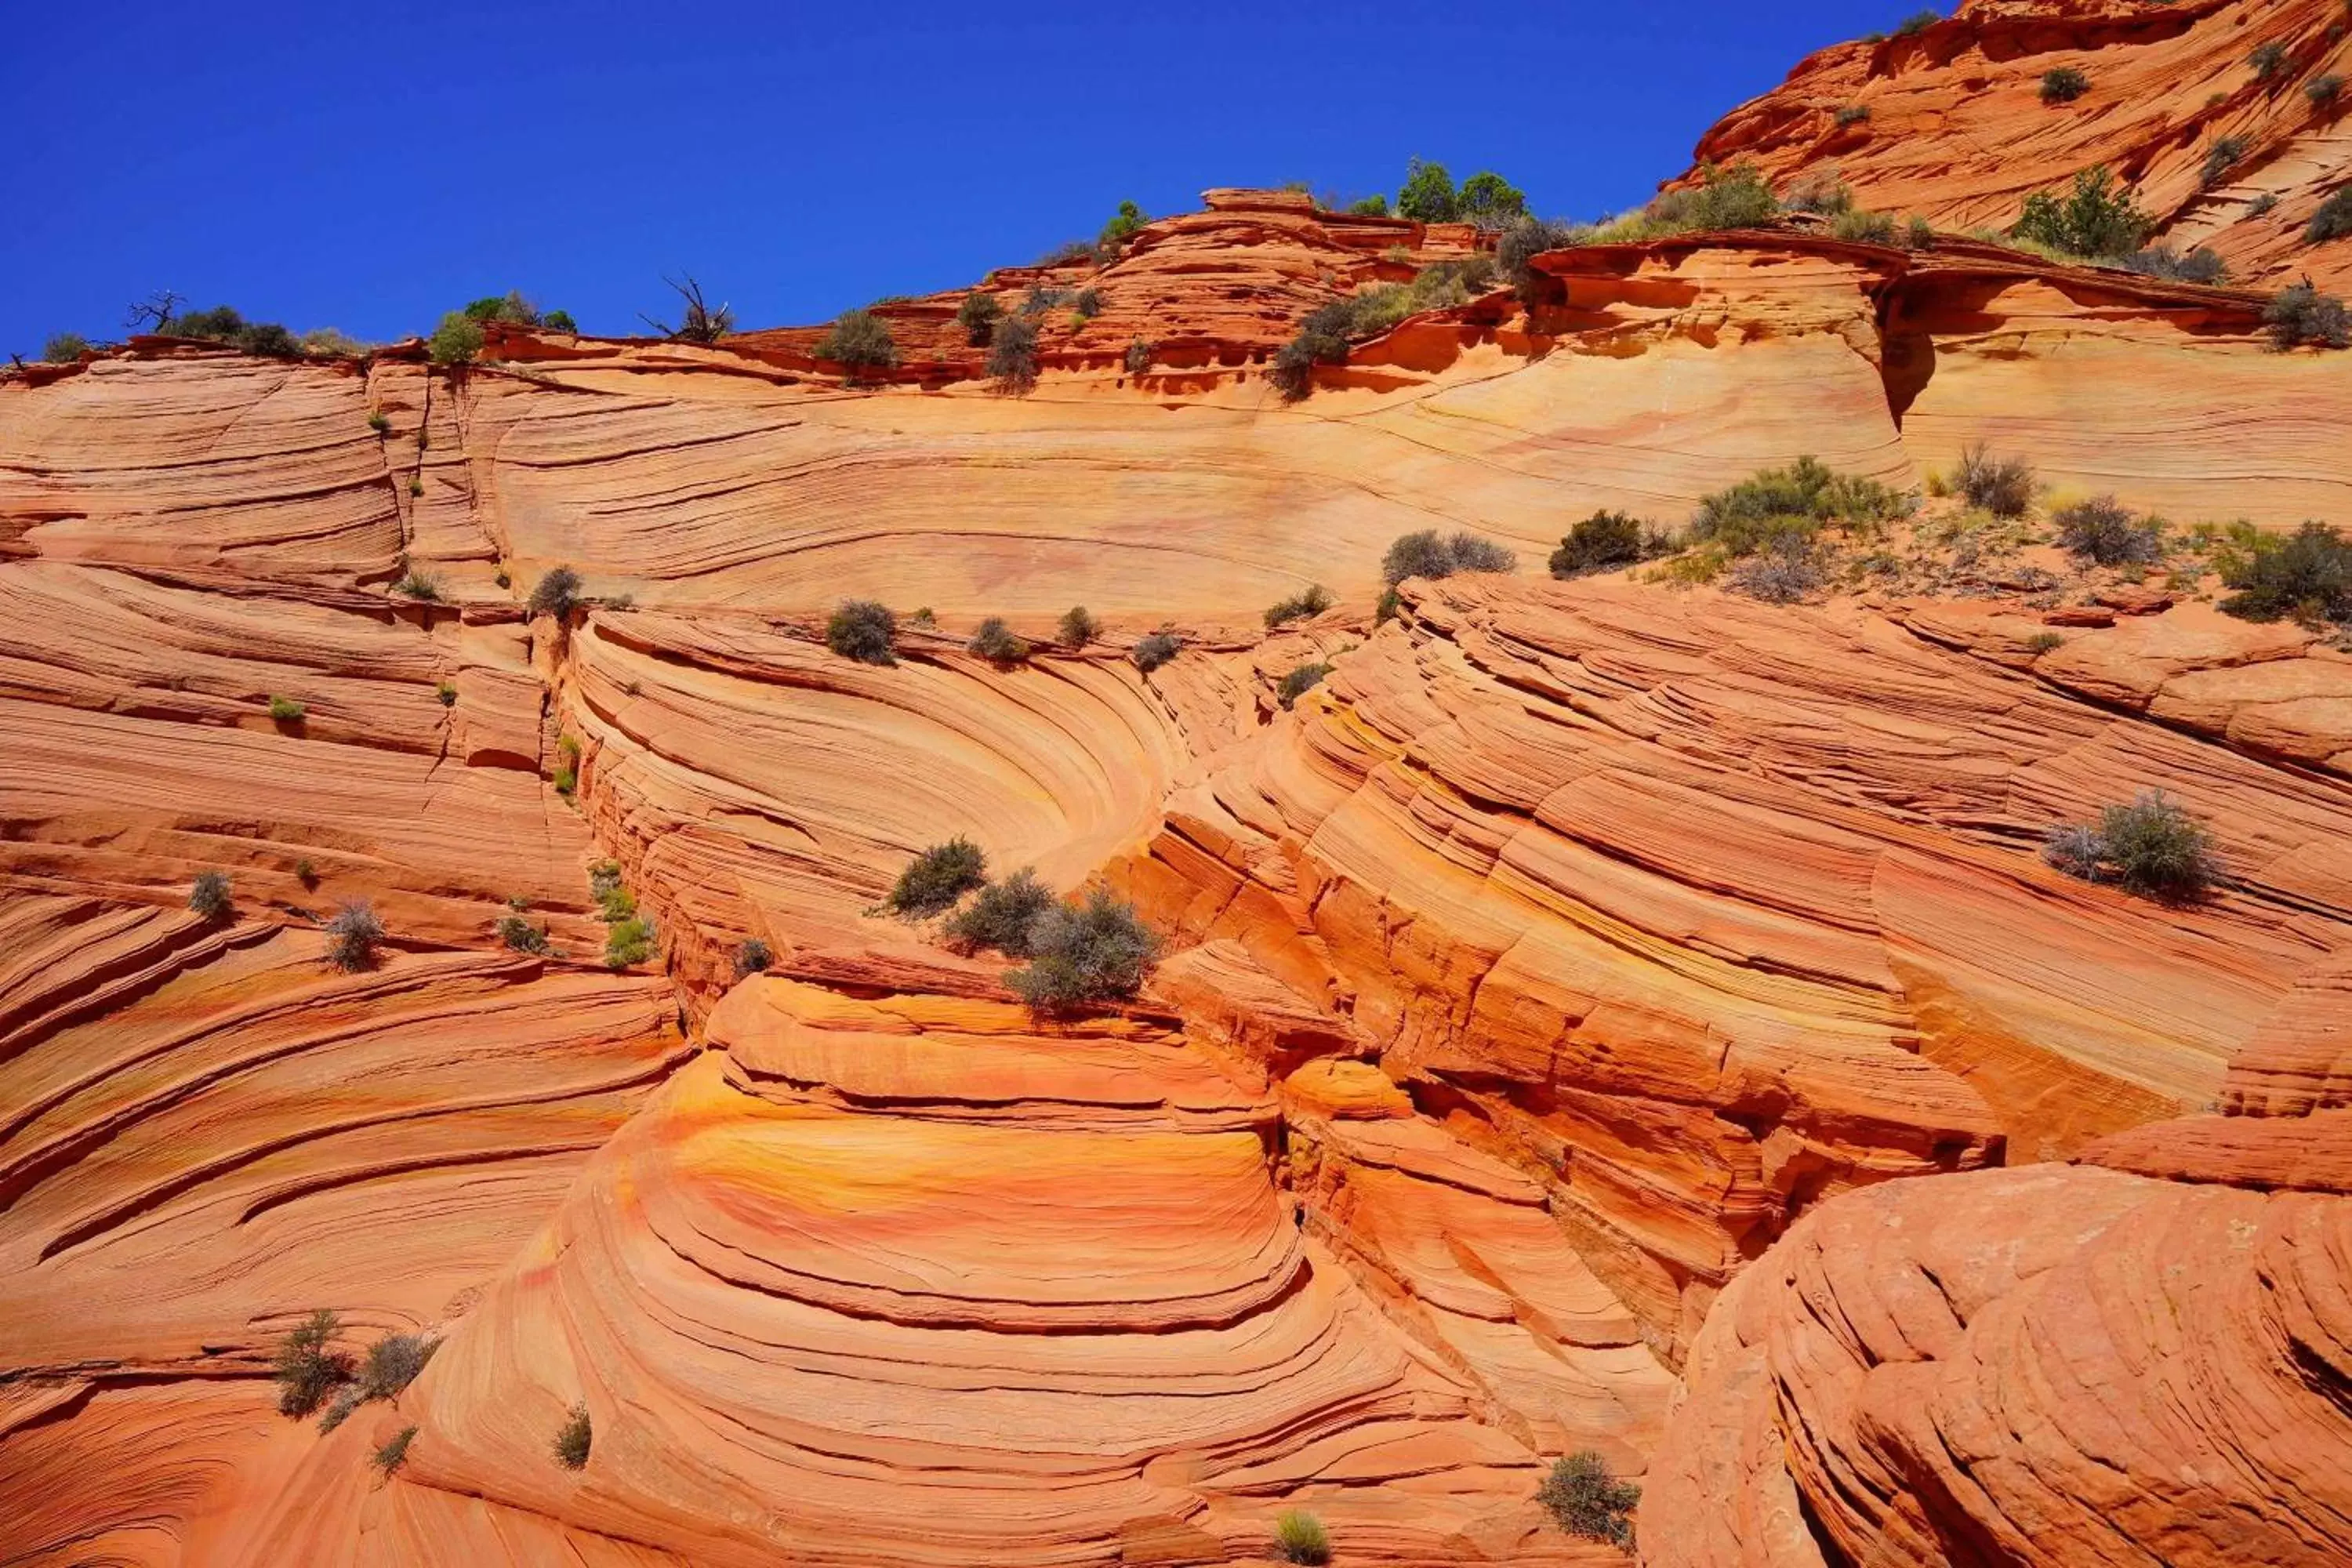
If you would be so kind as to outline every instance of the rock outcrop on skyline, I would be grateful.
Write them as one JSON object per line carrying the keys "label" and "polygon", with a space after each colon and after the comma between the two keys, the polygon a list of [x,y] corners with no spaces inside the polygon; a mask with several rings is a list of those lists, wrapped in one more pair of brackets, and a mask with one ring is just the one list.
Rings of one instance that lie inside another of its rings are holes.
{"label": "rock outcrop on skyline", "polygon": [[[1303,193],[1221,190],[1103,255],[996,270],[977,285],[1009,310],[1052,290],[1034,390],[995,387],[955,313],[968,289],[882,304],[901,363],[852,385],[805,326],[667,343],[493,324],[479,363],[434,366],[419,347],[283,361],[159,336],[0,380],[0,1563],[233,1568],[1271,1563],[1284,1514],[1311,1513],[1341,1566],[1495,1563],[1708,1568],[2336,1563],[2352,1548],[2352,650],[2319,605],[2267,623],[2222,613],[2231,563],[2307,518],[2352,521],[2347,356],[2269,341],[2265,290],[2309,258],[2253,216],[2213,231],[2246,289],[2171,283],[1955,234],[2102,160],[2166,202],[2190,129],[2244,128],[2288,209],[2346,171],[2297,84],[2335,59],[2334,14],[2300,0],[1972,0],[1952,19],[1817,55],[1701,146],[1788,180],[1833,164],[1870,205],[1933,217],[1931,244],[1851,242],[1815,221],[1565,247],[1364,340],[1286,399],[1270,362],[1316,306],[1489,247],[1475,229],[1325,212]],[[1023,1005],[1000,955],[885,906],[910,856],[962,836],[1003,875],[1130,900],[1162,949],[1137,994],[1068,1014]],[[1911,498],[1779,604],[1686,552],[1556,581],[1544,557],[1598,508],[1663,536],[1727,484],[1807,456]],[[2046,836],[2157,791],[2203,826],[2221,874],[2197,897],[2147,898],[2052,864]],[[273,1363],[318,1310],[352,1376],[387,1335],[432,1345],[414,1380],[281,1415]],[[2162,560],[2093,565],[2053,541],[2054,510],[2104,493],[2170,522]],[[1625,1544],[1563,1532],[1537,1488],[1571,1453],[1644,1489]],[[1515,551],[1515,570],[1388,581],[1382,552],[1421,529]],[[1946,491],[1966,448],[2032,465],[2026,515],[1999,520]],[[860,596],[897,613],[888,663],[834,652],[827,615]],[[2302,73],[2275,93],[2231,77],[2273,36]],[[2032,89],[2051,63],[2080,63],[2091,92],[2045,110]],[[2217,209],[2188,192],[2162,214],[2184,243]],[[373,952],[337,950],[355,907],[382,923]],[[556,566],[580,574],[575,604],[530,606]]]}

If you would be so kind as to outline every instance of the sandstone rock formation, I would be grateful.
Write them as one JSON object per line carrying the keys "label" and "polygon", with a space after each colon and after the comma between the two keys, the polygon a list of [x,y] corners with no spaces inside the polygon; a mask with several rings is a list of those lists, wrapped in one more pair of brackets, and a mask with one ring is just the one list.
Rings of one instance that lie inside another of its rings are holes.
{"label": "sandstone rock formation", "polygon": [[[2153,573],[1859,578],[1795,607],[1627,572],[1556,584],[1539,563],[1570,522],[1604,505],[1668,526],[1727,481],[1802,455],[1910,490],[1978,441],[2032,458],[2053,500],[2104,490],[2184,522],[2352,515],[2342,360],[2263,342],[2258,296],[2063,265],[1950,235],[1910,251],[1790,226],[1548,252],[1528,284],[1410,318],[1283,403],[1265,363],[1312,306],[1478,247],[1470,230],[1328,213],[1294,193],[1218,191],[1106,258],[999,269],[980,285],[1004,303],[1089,286],[1100,309],[1045,306],[1042,384],[1026,398],[989,389],[949,292],[885,305],[902,364],[851,387],[800,327],[691,345],[494,329],[486,363],[267,361],[166,338],[0,381],[0,1561],[14,1565],[1181,1563],[1268,1562],[1280,1513],[1316,1514],[1343,1564],[1623,1563],[1536,1504],[1549,1464],[1583,1450],[1644,1487],[1637,1550],[1657,1564],[2332,1563],[2352,1547],[2352,660],[2331,628],[2221,615],[2203,555]],[[1702,149],[1793,176],[1831,158],[1870,200],[1972,224],[2091,160],[2177,184],[2184,128],[2256,127],[2255,175],[2324,183],[2333,143],[2267,89],[2181,110],[2274,34],[2307,75],[2337,43],[2305,0],[1975,4],[1921,33],[1819,55]],[[959,834],[1065,893],[1093,882],[1133,898],[1168,949],[1139,996],[1077,1017],[1034,1016],[1004,987],[1005,963],[877,907],[910,853]],[[2167,905],[2045,865],[2043,834],[2159,787],[2209,827],[2227,879],[2206,898]],[[289,1328],[325,1308],[347,1356],[397,1331],[437,1346],[421,1376],[325,1430],[278,1415],[269,1362]],[[1517,574],[1406,580],[1376,615],[1386,544],[1416,529],[1467,530],[1519,552]],[[852,594],[897,608],[895,664],[831,653],[823,617]],[[2050,59],[2088,60],[2092,95],[2020,130],[2032,84]],[[326,920],[358,900],[387,928],[373,963],[331,963]],[[2250,280],[2288,262],[2251,217],[2218,238]],[[570,616],[530,615],[532,585],[560,563],[585,580]],[[1336,605],[1270,630],[1259,612],[1317,582]],[[990,615],[1034,646],[995,661],[965,646]],[[1874,106],[1867,137],[1814,123],[1850,96]],[[1182,651],[1147,673],[1129,655],[1163,626]],[[188,907],[205,870],[229,878],[226,912]],[[583,1464],[552,1451],[575,1409],[590,1423]],[[1055,628],[1074,604],[1104,623],[1084,647]]]}

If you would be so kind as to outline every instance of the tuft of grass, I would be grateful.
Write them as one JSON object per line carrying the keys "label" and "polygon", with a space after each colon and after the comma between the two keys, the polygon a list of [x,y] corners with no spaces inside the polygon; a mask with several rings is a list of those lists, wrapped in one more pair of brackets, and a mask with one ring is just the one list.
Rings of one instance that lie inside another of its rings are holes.
{"label": "tuft of grass", "polygon": [[894,883],[881,905],[886,910],[903,919],[926,918],[950,910],[965,893],[986,883],[985,853],[967,837],[960,836],[925,848],[913,857]]}
{"label": "tuft of grass", "polygon": [[440,704],[446,708],[455,707],[459,693],[454,684],[446,680],[442,680],[436,684],[436,695]]}
{"label": "tuft of grass", "polygon": [[306,710],[304,703],[280,695],[273,695],[268,699],[268,709],[269,718],[279,724],[293,724],[301,722],[305,717]]}
{"label": "tuft of grass", "polygon": [[1283,1562],[1296,1564],[1317,1565],[1329,1563],[1332,1550],[1328,1531],[1313,1513],[1294,1510],[1280,1514],[1276,1522],[1275,1552]]}
{"label": "tuft of grass", "polygon": [[391,423],[387,415],[380,410],[370,412],[367,422],[372,431],[381,437],[389,434]]}
{"label": "tuft of grass", "polygon": [[646,962],[653,955],[656,934],[653,922],[644,916],[632,916],[614,923],[608,930],[605,960],[608,968],[617,971]]}
{"label": "tuft of grass", "polygon": [[437,579],[411,567],[393,585],[394,592],[415,600],[429,602],[438,601],[441,595]]}
{"label": "tuft of grass", "polygon": [[2063,646],[2066,638],[2055,631],[2042,631],[2035,634],[2027,639],[2025,646],[2028,652],[2037,657]]}

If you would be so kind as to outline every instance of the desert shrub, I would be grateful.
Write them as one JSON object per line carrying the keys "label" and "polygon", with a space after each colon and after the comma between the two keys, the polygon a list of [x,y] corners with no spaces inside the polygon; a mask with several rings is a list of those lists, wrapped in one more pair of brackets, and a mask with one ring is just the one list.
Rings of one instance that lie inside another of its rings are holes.
{"label": "desert shrub", "polygon": [[1295,1510],[1283,1512],[1276,1520],[1275,1537],[1276,1554],[1284,1562],[1296,1564],[1315,1565],[1328,1563],[1332,1553],[1328,1531],[1312,1513]]}
{"label": "desert shrub", "polygon": [[2307,100],[2315,108],[2325,108],[2334,103],[2342,91],[2343,79],[2336,73],[2326,73],[2315,78],[2305,84],[2305,90]]}
{"label": "desert shrub", "polygon": [[1386,194],[1377,194],[1360,199],[1348,205],[1345,210],[1350,215],[1385,217],[1390,216],[1390,205]]}
{"label": "desert shrub", "polygon": [[437,601],[440,596],[438,582],[434,577],[412,567],[404,572],[393,584],[394,592],[418,601]]}
{"label": "desert shrub", "polygon": [[1121,202],[1113,216],[1105,224],[1097,237],[1097,247],[1115,250],[1124,247],[1149,219],[1136,201],[1127,200]]}
{"label": "desert shrub", "polygon": [[[595,863],[589,869],[589,884],[592,897],[601,900],[622,887],[624,872],[618,861],[607,858]],[[578,743],[566,737],[558,743],[561,751],[568,743],[576,757]]]}
{"label": "desert shrub", "polygon": [[1154,967],[1160,950],[1160,940],[1139,919],[1132,905],[1115,899],[1108,890],[1097,889],[1080,904],[1055,903],[1036,917],[1028,927],[1029,963],[1006,974],[1004,983],[1035,1011],[1045,1014],[1066,1013],[1092,1004],[1132,997]]}
{"label": "desert shrub", "polygon": [[2288,49],[2284,42],[2273,40],[2258,45],[2250,54],[2247,61],[2257,81],[2269,81],[2282,73],[2289,63]]}
{"label": "desert shrub", "polygon": [[865,663],[882,666],[896,664],[892,645],[897,630],[896,617],[887,606],[871,600],[844,600],[828,618],[825,632],[826,646],[835,654]]}
{"label": "desert shrub", "polygon": [[1833,113],[1833,122],[1838,129],[1845,129],[1869,121],[1872,116],[1872,111],[1868,105],[1848,104],[1840,106]]}
{"label": "desert shrub", "polygon": [[1030,931],[1036,919],[1055,906],[1055,899],[1027,868],[984,886],[967,906],[954,914],[942,925],[943,935],[952,943],[967,951],[989,947],[1015,959],[1025,959],[1031,954]]}
{"label": "desert shrub", "polygon": [[1315,661],[1299,664],[1286,674],[1277,686],[1277,700],[1285,710],[1292,708],[1297,699],[1320,683],[1333,667],[1327,661]]}
{"label": "desert shrub", "polygon": [[433,363],[446,366],[473,363],[484,345],[485,336],[481,324],[460,311],[446,313],[428,340],[428,351]]}
{"label": "desert shrub", "polygon": [[1124,365],[1129,375],[1139,375],[1150,368],[1156,355],[1156,343],[1139,338],[1130,342],[1124,353]]}
{"label": "desert shrub", "polygon": [[2352,345],[2352,326],[2341,300],[2323,294],[2306,279],[2283,290],[2263,309],[2263,318],[2275,347],[2283,352],[2305,343],[2338,349]]}
{"label": "desert shrub", "polygon": [[288,328],[278,323],[251,323],[233,340],[243,352],[261,356],[289,358],[299,356],[303,353],[301,342]]}
{"label": "desert shrub", "polygon": [[2062,635],[2053,631],[2044,631],[2036,633],[2026,639],[2025,647],[2028,652],[2036,656],[2052,651],[2063,646],[2065,640]]}
{"label": "desert shrub", "polygon": [[844,312],[813,351],[815,357],[845,365],[854,378],[860,372],[895,367],[898,362],[898,354],[888,325],[870,310],[860,308]]}
{"label": "desert shrub", "polygon": [[739,979],[753,974],[765,973],[773,962],[770,947],[761,939],[753,938],[746,941],[739,947],[734,959],[734,969]]}
{"label": "desert shrub", "polygon": [[1917,34],[1943,19],[1940,13],[1932,9],[1923,9],[1911,14],[1895,28],[1895,37],[1906,37]]}
{"label": "desert shrub", "polygon": [[1690,527],[1694,539],[1717,544],[1732,556],[1745,556],[1783,538],[1810,539],[1826,521],[1872,524],[1902,515],[1909,507],[1908,498],[1876,481],[1836,472],[1809,455],[1785,468],[1764,469],[1703,499]]}
{"label": "desert shrub", "polygon": [[194,881],[186,907],[206,921],[218,921],[226,918],[232,910],[231,883],[226,873],[216,869],[207,869],[198,873]]}
{"label": "desert shrub", "polygon": [[1175,658],[1181,647],[1181,638],[1172,631],[1162,630],[1150,634],[1138,640],[1129,656],[1139,670],[1148,674],[1165,665]]}
{"label": "desert shrub", "polygon": [[968,295],[957,310],[956,321],[965,330],[969,345],[977,347],[988,345],[1003,313],[1000,304],[993,295],[976,290]]}
{"label": "desert shrub", "polygon": [[2223,258],[2210,247],[2199,247],[2184,255],[2169,245],[2158,244],[2140,250],[2122,259],[2122,264],[2132,271],[2160,279],[2212,286],[2226,281],[2227,268]]}
{"label": "desert shrub", "polygon": [[1078,290],[1072,303],[1073,311],[1080,318],[1090,319],[1099,314],[1101,310],[1101,298],[1098,290],[1090,287]]}
{"label": "desert shrub", "polygon": [[596,894],[601,920],[609,925],[631,919],[637,914],[637,904],[633,892],[624,885],[615,882],[600,888]]}
{"label": "desert shrub", "polygon": [[591,1416],[585,1404],[575,1404],[571,1409],[564,1424],[559,1430],[551,1445],[552,1453],[558,1463],[566,1468],[575,1470],[583,1468],[590,1456],[593,1438]]}
{"label": "desert shrub", "polygon": [[621,970],[645,962],[652,956],[657,933],[652,921],[643,916],[633,916],[609,926],[604,959],[609,969]]}
{"label": "desert shrub", "polygon": [[328,936],[327,955],[330,963],[349,973],[371,968],[376,960],[378,946],[386,934],[381,921],[366,900],[345,902],[325,926]]}
{"label": "desert shrub", "polygon": [[1264,624],[1268,630],[1293,621],[1310,618],[1329,609],[1334,602],[1328,591],[1318,584],[1311,584],[1300,593],[1269,606],[1263,614]]}
{"label": "desert shrub", "polygon": [[1456,216],[1487,231],[1498,230],[1526,216],[1526,194],[1492,171],[1483,171],[1464,181],[1457,194]]}
{"label": "desert shrub", "polygon": [[337,1314],[322,1309],[317,1311],[283,1339],[273,1360],[273,1376],[278,1387],[278,1408],[283,1415],[307,1417],[348,1374],[348,1362],[328,1347],[341,1327]]}
{"label": "desert shrub", "polygon": [[318,1424],[318,1430],[322,1434],[333,1431],[342,1424],[364,1401],[362,1390],[356,1385],[344,1385],[329,1403]]}
{"label": "desert shrub", "polygon": [[1727,584],[1737,591],[1769,604],[1796,603],[1819,591],[1828,581],[1827,563],[1814,539],[1791,533],[1774,537],[1739,561],[1730,573]]}
{"label": "desert shrub", "polygon": [[436,685],[436,698],[445,708],[454,707],[457,701],[458,691],[452,683],[443,680]]}
{"label": "desert shrub", "polygon": [[2306,226],[2305,237],[2307,243],[2316,244],[2352,234],[2352,184],[2336,190],[2318,207]]}
{"label": "desert shrub", "polygon": [[1017,662],[1027,658],[1032,646],[1024,639],[1013,634],[1003,618],[992,616],[983,620],[967,644],[967,652],[1001,665]]}
{"label": "desert shrub", "polygon": [[1066,288],[1052,285],[1041,281],[1033,283],[1018,308],[1018,317],[1033,321],[1045,315],[1053,309],[1069,304],[1075,300],[1076,291]]}
{"label": "desert shrub", "polygon": [[2045,104],[2069,103],[2083,96],[2088,89],[2090,83],[2086,73],[2074,67],[2058,67],[2046,71],[2041,79],[2040,97]]}
{"label": "desert shrub", "polygon": [[2021,217],[2010,232],[2018,238],[2036,242],[2074,256],[2096,258],[2128,255],[2139,248],[2155,226],[2128,187],[2116,187],[2106,166],[2100,165],[2077,174],[2070,194],[2035,193],[2026,198]]}
{"label": "desert shrub", "polygon": [[381,437],[389,434],[391,427],[390,416],[381,410],[371,411],[367,417],[367,424],[372,431]]}
{"label": "desert shrub", "polygon": [[2247,620],[2272,621],[2289,616],[2306,621],[2352,622],[2352,546],[2334,528],[2313,521],[2288,537],[2257,536],[2244,552],[2223,565],[2223,583],[2236,591],[2218,605],[2223,612]]}
{"label": "desert shrub", "polygon": [[1640,561],[1644,556],[1643,524],[1627,514],[1598,510],[1592,515],[1575,523],[1549,560],[1549,570],[1555,578],[1568,578],[1605,568]]}
{"label": "desert shrub", "polygon": [[2258,195],[2248,201],[2243,210],[2245,216],[2255,216],[2265,215],[2276,207],[2279,199],[2275,193],[2265,192]]}
{"label": "desert shrub", "polygon": [[559,564],[542,574],[527,600],[527,613],[532,616],[551,616],[560,620],[567,620],[579,603],[582,583],[578,574],[566,564]]}
{"label": "desert shrub", "polygon": [[1564,1532],[1577,1537],[1607,1542],[1630,1550],[1633,1539],[1632,1514],[1641,1498],[1639,1486],[1615,1479],[1600,1454],[1586,1449],[1559,1459],[1538,1489],[1537,1499]]}
{"label": "desert shrub", "polygon": [[2185,808],[2152,789],[2127,805],[2105,806],[2095,828],[2073,824],[2055,827],[2045,838],[2043,857],[2053,867],[2085,879],[2111,880],[2133,894],[2168,900],[2196,898],[2222,879],[2222,868],[2209,833]]}
{"label": "desert shrub", "polygon": [[1445,165],[1423,161],[1416,157],[1409,161],[1407,175],[1397,199],[1397,212],[1400,216],[1425,223],[1451,222],[1458,218],[1460,198]]}
{"label": "desert shrub", "polygon": [[412,475],[407,485],[407,491],[413,497],[421,497],[425,492],[425,487],[420,476]]}
{"label": "desert shrub", "polygon": [[2209,187],[2219,183],[2245,155],[2250,147],[2246,138],[2235,135],[2226,135],[2216,139],[2210,143],[2200,169],[2200,184]]}
{"label": "desert shrub", "polygon": [[405,1427],[372,1454],[372,1461],[378,1470],[388,1477],[402,1466],[418,1428],[413,1425]]}
{"label": "desert shrub", "polygon": [[[1643,216],[1646,226],[1656,232],[1726,229],[1754,226],[1768,222],[1780,212],[1780,205],[1759,168],[1744,161],[1727,169],[1713,165],[1705,167],[1700,185],[1665,193],[1652,202]],[[1643,237],[1639,234],[1628,234],[1626,237]]]}
{"label": "desert shrub", "polygon": [[420,1334],[389,1334],[371,1347],[361,1367],[359,1385],[364,1399],[394,1399],[425,1369],[439,1342]]}
{"label": "desert shrub", "polygon": [[1399,616],[1402,608],[1402,598],[1396,588],[1392,586],[1384,589],[1376,603],[1375,624],[1376,627]]}
{"label": "desert shrub", "polygon": [[2137,517],[2110,494],[2099,496],[2062,508],[2053,514],[2059,543],[2073,554],[2105,566],[2152,563],[2162,557],[2161,527],[2155,520]]}
{"label": "desert shrub", "polygon": [[1062,645],[1074,648],[1084,647],[1099,635],[1099,626],[1084,606],[1080,605],[1065,612],[1057,625],[1057,637]]}
{"label": "desert shrub", "polygon": [[1781,202],[1783,210],[1832,216],[1853,210],[1854,204],[1852,189],[1829,171],[1814,171],[1806,174],[1792,184]]}
{"label": "desert shrub", "polygon": [[1896,243],[1896,225],[1892,216],[1856,208],[1836,215],[1832,226],[1832,233],[1839,239],[1851,242],[1890,246]]}
{"label": "desert shrub", "polygon": [[268,712],[271,720],[281,724],[299,723],[306,716],[306,706],[299,701],[281,695],[273,695],[268,699]]}
{"label": "desert shrub", "polygon": [[79,333],[64,332],[51,336],[46,342],[43,356],[45,361],[55,363],[71,363],[91,350],[89,342]]}
{"label": "desert shrub", "polygon": [[998,392],[1023,395],[1034,387],[1038,375],[1039,357],[1036,328],[1033,321],[1023,316],[1003,321],[995,330],[985,363],[987,373],[994,379]]}
{"label": "desert shrub", "polygon": [[533,925],[519,912],[510,912],[500,918],[496,928],[498,935],[506,947],[516,952],[543,955],[548,950],[548,939],[545,932]]}
{"label": "desert shrub", "polygon": [[1985,443],[1964,447],[1953,487],[1972,505],[2005,520],[2022,516],[2031,505],[2033,490],[2033,470],[2022,458],[1995,458]]}
{"label": "desert shrub", "polygon": [[1915,215],[1908,219],[1906,228],[1905,242],[1910,248],[1918,249],[1929,247],[1934,243],[1934,230],[1932,225],[1925,217]]}
{"label": "desert shrub", "polygon": [[1523,217],[1504,230],[1496,243],[1496,261],[1500,274],[1517,289],[1523,303],[1534,303],[1538,276],[1531,265],[1532,258],[1546,251],[1564,247],[1576,242],[1578,231],[1560,224],[1532,217]]}
{"label": "desert shrub", "polygon": [[298,881],[307,889],[315,888],[320,879],[316,867],[310,859],[305,858],[297,860],[294,869]]}
{"label": "desert shrub", "polygon": [[1382,570],[1383,584],[1391,587],[1409,577],[1442,578],[1465,572],[1509,572],[1516,564],[1516,555],[1506,548],[1465,531],[1446,537],[1430,529],[1399,536],[1383,554]]}
{"label": "desert shrub", "polygon": [[929,917],[950,908],[968,891],[984,885],[986,879],[985,857],[981,847],[962,836],[921,850],[909,860],[883,900],[884,910],[906,919]]}

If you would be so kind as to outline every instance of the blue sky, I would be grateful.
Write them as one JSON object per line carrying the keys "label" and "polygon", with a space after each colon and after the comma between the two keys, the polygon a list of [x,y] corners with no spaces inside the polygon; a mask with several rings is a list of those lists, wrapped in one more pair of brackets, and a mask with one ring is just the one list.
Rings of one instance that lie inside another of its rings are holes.
{"label": "blue sky", "polygon": [[1192,3],[1046,13],[1008,5],[507,4],[106,5],[0,0],[11,110],[0,170],[0,351],[34,354],[57,330],[115,337],[127,301],[162,286],[301,330],[328,325],[373,340],[427,330],[444,310],[511,287],[573,312],[586,330],[619,332],[669,303],[659,275],[690,269],[749,326],[816,321],[884,295],[950,287],[1096,230],[1122,197],[1159,213],[1191,208],[1204,187],[1299,180],[1353,195],[1396,187],[1409,156],[1503,172],[1549,216],[1589,216],[1643,200],[1724,110],[1775,84],[1809,50],[1899,21],[1901,3],[1564,5]]}

